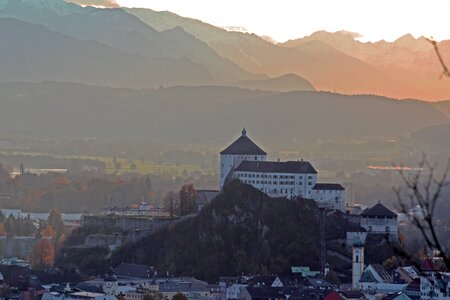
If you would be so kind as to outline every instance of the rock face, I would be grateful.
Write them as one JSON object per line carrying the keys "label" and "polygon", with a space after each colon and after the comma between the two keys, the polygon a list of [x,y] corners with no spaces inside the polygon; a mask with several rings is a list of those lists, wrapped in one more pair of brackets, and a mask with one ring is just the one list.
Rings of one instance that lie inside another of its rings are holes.
{"label": "rock face", "polygon": [[[263,193],[238,181],[233,181],[207,206],[196,216],[168,227],[137,242],[125,245],[114,254],[113,259],[114,263],[128,262],[141,263],[154,266],[158,270],[168,270],[171,274],[195,276],[199,278],[211,280],[221,276],[230,276],[242,274],[285,273],[294,265],[307,265],[315,269],[319,269],[318,210],[313,200],[291,201],[283,198],[277,199],[269,198]],[[337,226],[337,216],[327,217],[327,236],[342,236],[343,226]]]}

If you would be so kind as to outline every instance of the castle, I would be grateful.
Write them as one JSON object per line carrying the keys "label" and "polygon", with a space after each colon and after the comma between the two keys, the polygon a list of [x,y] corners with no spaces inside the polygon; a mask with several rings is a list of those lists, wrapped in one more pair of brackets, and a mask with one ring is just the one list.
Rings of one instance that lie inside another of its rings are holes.
{"label": "castle", "polygon": [[240,137],[224,150],[220,152],[220,188],[222,189],[230,180],[237,179],[246,184],[249,184],[271,197],[304,198],[315,200],[319,207],[336,210],[345,211],[345,190],[343,186],[339,184],[329,183],[317,183],[317,177],[318,173],[310,163],[302,160],[282,162],[278,161],[267,161],[267,153],[258,146],[248,136],[244,128]]}

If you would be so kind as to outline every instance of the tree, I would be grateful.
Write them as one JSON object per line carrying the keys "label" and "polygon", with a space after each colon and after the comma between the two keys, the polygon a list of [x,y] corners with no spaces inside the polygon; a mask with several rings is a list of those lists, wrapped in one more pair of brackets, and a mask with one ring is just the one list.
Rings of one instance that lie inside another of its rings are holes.
{"label": "tree", "polygon": [[175,294],[172,298],[172,300],[188,300],[187,296],[181,293],[179,293]]}
{"label": "tree", "polygon": [[37,241],[33,247],[31,255],[31,262],[33,270],[41,270],[49,268],[53,266],[55,255],[55,250],[53,244],[50,239],[44,238]]}
{"label": "tree", "polygon": [[[400,211],[408,217],[411,224],[418,229],[426,244],[429,249],[435,251],[439,257],[441,257],[447,268],[450,269],[450,261],[449,254],[445,252],[445,247],[439,239],[436,226],[435,213],[435,209],[438,202],[441,198],[443,189],[448,184],[447,180],[450,169],[450,158],[441,175],[437,175],[437,165],[429,162],[424,155],[419,165],[418,171],[407,174],[401,170],[400,175],[404,184],[403,188],[394,189],[397,196]],[[401,256],[411,261],[413,254],[409,253],[403,248],[396,248]],[[421,214],[409,213],[409,209],[415,207],[421,207]]]}
{"label": "tree", "polygon": [[170,191],[165,195],[164,202],[164,208],[170,211],[170,217],[173,218],[175,209],[178,205],[178,198],[175,192],[171,191]]}
{"label": "tree", "polygon": [[60,236],[64,233],[65,229],[64,224],[62,220],[62,216],[61,215],[57,210],[53,209],[49,215],[47,220],[47,224],[51,226],[54,230],[56,234],[56,239],[58,240]]}
{"label": "tree", "polygon": [[188,215],[193,213],[197,210],[196,205],[196,200],[197,196],[196,191],[193,185],[194,184],[186,184],[184,185],[183,185],[179,193],[180,207],[180,214],[181,216]]}
{"label": "tree", "polygon": [[41,229],[40,231],[40,235],[43,237],[51,237],[53,239],[57,238],[56,237],[56,232],[54,228],[50,225],[47,225],[47,226]]}

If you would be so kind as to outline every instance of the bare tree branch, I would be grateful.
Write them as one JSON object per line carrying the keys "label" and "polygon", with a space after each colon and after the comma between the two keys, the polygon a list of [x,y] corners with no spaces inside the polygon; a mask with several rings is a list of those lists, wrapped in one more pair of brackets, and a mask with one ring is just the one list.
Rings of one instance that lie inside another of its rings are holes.
{"label": "bare tree branch", "polygon": [[[436,171],[438,166],[429,162],[424,154],[417,171],[411,174],[406,174],[403,168],[400,168],[399,174],[405,187],[403,188],[393,188],[398,200],[399,210],[407,216],[411,224],[418,229],[424,240],[428,248],[437,252],[442,259],[446,266],[450,269],[450,259],[446,253],[444,248],[438,236],[436,229],[436,221],[434,217],[436,206],[442,194],[443,189],[448,184],[447,180],[450,170],[450,160],[448,160],[442,176],[438,176]],[[412,257],[411,253],[407,253],[402,249],[395,249],[401,256],[408,259]],[[421,210],[421,216],[414,213],[410,214],[408,210],[418,205]]]}
{"label": "bare tree branch", "polygon": [[450,78],[450,71],[447,66],[444,60],[443,59],[439,49],[438,44],[436,41],[431,38],[427,38],[427,39],[433,46],[440,63],[443,69],[443,71],[442,75]]}

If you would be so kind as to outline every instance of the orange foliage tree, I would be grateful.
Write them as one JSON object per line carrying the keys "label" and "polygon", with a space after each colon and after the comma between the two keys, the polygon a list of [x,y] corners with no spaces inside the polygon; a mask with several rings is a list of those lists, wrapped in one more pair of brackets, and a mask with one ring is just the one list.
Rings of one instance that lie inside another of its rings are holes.
{"label": "orange foliage tree", "polygon": [[32,268],[36,270],[40,270],[49,268],[53,266],[55,255],[55,249],[53,244],[51,240],[47,238],[44,238],[37,241],[34,246],[31,254],[30,261],[31,259]]}

